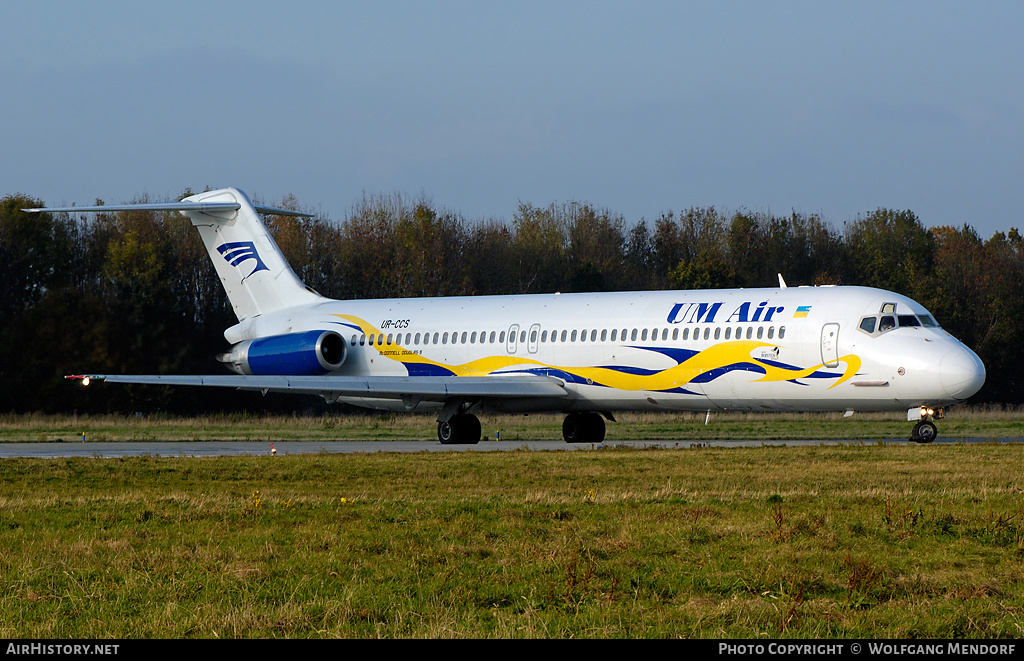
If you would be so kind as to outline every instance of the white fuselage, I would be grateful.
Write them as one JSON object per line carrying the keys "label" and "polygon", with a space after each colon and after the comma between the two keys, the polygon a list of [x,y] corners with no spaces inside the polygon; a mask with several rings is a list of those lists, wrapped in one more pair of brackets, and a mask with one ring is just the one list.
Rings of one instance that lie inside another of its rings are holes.
{"label": "white fuselage", "polygon": [[[960,402],[976,392],[984,382],[985,368],[973,352],[933,322],[927,310],[909,298],[882,290],[859,287],[791,287],[786,288],[330,301],[295,307],[260,316],[231,328],[225,334],[230,342],[309,330],[333,330],[345,337],[348,355],[337,376],[470,376],[540,374],[562,378],[571,398],[493,401],[485,408],[504,411],[743,410],[863,411],[904,410],[920,406],[940,407]],[[341,400],[378,409],[435,410],[438,403],[347,397]],[[889,316],[897,325],[882,330]]]}

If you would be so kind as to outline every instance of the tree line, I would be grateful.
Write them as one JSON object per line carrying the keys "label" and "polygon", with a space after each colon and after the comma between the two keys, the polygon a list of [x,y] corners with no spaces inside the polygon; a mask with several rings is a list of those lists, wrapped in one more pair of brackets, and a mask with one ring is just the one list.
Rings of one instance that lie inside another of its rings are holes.
{"label": "tree line", "polygon": [[[537,206],[521,202],[511,219],[468,219],[422,198],[368,194],[341,220],[277,216],[266,218],[268,227],[298,276],[321,294],[338,299],[776,286],[781,272],[789,285],[858,284],[901,292],[929,308],[941,325],[979,353],[989,371],[985,387],[972,401],[1020,405],[1024,396],[1012,352],[1024,342],[1024,250],[1017,228],[983,239],[971,226],[926,228],[913,212],[880,208],[837,228],[816,214],[724,213],[712,207],[665,213],[652,221],[629,222],[619,213],[578,202]],[[184,413],[236,408],[285,410],[312,406],[307,398],[278,397],[261,400],[250,394],[136,386],[82,389],[62,377],[74,373],[218,373],[224,369],[212,357],[227,347],[221,332],[236,321],[198,234],[180,213],[127,211],[90,215],[24,213],[21,209],[45,205],[22,194],[0,199],[0,263],[5,265],[0,291],[0,411],[90,412],[156,410]],[[276,206],[303,210],[290,196]]]}

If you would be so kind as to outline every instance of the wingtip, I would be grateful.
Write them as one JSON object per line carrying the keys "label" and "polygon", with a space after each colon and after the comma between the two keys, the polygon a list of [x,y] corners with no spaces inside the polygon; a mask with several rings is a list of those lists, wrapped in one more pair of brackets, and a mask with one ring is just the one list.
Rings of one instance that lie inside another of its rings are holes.
{"label": "wingtip", "polygon": [[101,375],[89,375],[85,374],[83,375],[66,375],[64,378],[67,380],[75,380],[80,381],[83,386],[88,386],[92,380],[96,380],[101,381],[105,380],[105,377]]}

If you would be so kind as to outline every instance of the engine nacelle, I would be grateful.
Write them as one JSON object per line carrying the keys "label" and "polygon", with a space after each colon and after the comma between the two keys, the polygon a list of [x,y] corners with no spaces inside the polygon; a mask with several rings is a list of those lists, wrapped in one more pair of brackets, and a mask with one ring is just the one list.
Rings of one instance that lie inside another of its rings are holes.
{"label": "engine nacelle", "polygon": [[248,375],[287,375],[302,376],[319,375],[334,371],[341,367],[347,355],[347,347],[344,339],[337,332],[317,330],[243,341],[233,346],[230,352],[218,355],[217,359],[239,374]]}

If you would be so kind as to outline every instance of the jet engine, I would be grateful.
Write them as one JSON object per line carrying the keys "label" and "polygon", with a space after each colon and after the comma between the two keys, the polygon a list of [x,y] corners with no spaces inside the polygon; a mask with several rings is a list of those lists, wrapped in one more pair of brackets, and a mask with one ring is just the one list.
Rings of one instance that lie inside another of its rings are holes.
{"label": "jet engine", "polygon": [[285,375],[304,376],[319,375],[334,371],[341,367],[347,356],[346,342],[337,332],[317,330],[243,341],[233,346],[230,352],[217,355],[217,359],[235,372],[244,375]]}

